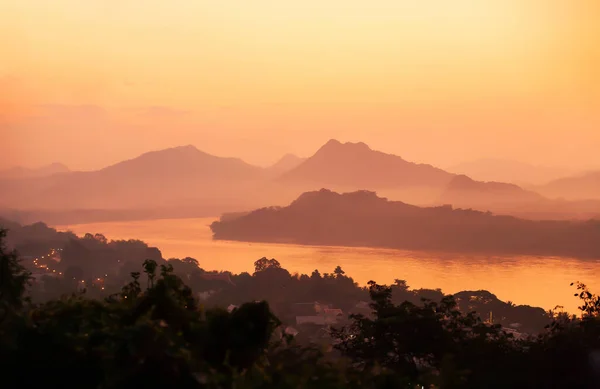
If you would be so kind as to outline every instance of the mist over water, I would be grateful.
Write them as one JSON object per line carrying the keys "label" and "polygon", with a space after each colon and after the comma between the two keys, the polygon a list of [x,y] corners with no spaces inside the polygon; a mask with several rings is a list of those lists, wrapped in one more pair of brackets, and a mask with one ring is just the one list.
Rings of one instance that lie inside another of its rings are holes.
{"label": "mist over water", "polygon": [[557,305],[563,306],[566,311],[576,313],[579,299],[573,297],[574,289],[569,286],[571,282],[580,281],[588,285],[592,291],[600,289],[600,260],[586,260],[552,257],[471,255],[364,248],[303,246],[299,245],[251,243],[223,241],[214,241],[209,226],[216,218],[199,218],[195,219],[168,219],[144,221],[111,222],[54,226],[60,230],[70,230],[79,235],[101,232],[109,239],[139,239],[159,248],[164,258],[192,257],[198,260],[201,267],[207,270],[227,270],[234,273],[253,272],[253,262],[261,257],[276,258],[282,266],[292,272],[309,274],[316,269],[321,273],[331,272],[338,264],[362,286],[372,279],[380,283],[393,283],[395,279],[405,279],[411,288],[440,288],[446,293],[453,293],[464,290],[488,290],[504,301],[552,309]]}

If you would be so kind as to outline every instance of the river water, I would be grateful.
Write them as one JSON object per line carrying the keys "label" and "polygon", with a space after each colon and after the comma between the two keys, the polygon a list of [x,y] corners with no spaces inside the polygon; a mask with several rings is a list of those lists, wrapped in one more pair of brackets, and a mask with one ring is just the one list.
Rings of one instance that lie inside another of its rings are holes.
{"label": "river water", "polygon": [[579,281],[587,284],[593,292],[600,293],[600,260],[586,260],[550,257],[469,255],[391,250],[385,249],[338,247],[321,247],[280,244],[273,244],[213,241],[209,226],[216,218],[201,218],[197,219],[171,219],[83,224],[54,227],[60,230],[70,230],[79,235],[87,233],[102,233],[109,239],[140,239],[160,249],[164,258],[181,258],[189,256],[197,259],[205,270],[228,270],[236,273],[253,271],[253,262],[261,257],[276,258],[288,271],[309,274],[317,268],[321,273],[332,272],[338,264],[360,284],[366,284],[370,279],[382,283],[391,283],[396,279],[405,279],[411,288],[440,288],[447,293],[453,293],[463,290],[489,290],[502,300],[551,309],[560,304],[568,312],[577,312],[578,299],[573,296],[575,291],[570,282]]}

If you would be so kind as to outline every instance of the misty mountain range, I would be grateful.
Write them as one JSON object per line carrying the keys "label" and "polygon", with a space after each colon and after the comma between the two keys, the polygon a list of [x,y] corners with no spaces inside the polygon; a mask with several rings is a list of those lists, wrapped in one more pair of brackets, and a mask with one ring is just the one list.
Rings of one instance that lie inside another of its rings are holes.
{"label": "misty mountain range", "polygon": [[[286,205],[301,193],[324,188],[341,191],[371,190],[393,199],[417,205],[434,205],[451,204],[456,207],[470,208],[531,218],[545,218],[560,219],[596,217],[600,211],[600,191],[593,175],[555,181],[546,185],[525,189],[515,184],[477,181],[465,175],[455,174],[430,165],[413,163],[398,156],[373,150],[365,143],[342,143],[336,140],[330,140],[307,159],[288,154],[271,167],[263,168],[251,165],[237,158],[227,158],[210,155],[191,145],[150,152],[96,171],[74,172],[59,164],[33,172],[24,170],[0,173],[0,208],[5,212],[27,214],[30,219],[39,214],[71,212],[84,220],[103,211],[124,217],[139,217],[150,213],[155,217],[201,216],[213,216],[226,212],[247,211],[255,208],[274,205]],[[579,201],[556,200],[543,196],[547,193],[572,193],[561,184],[564,180],[568,186],[585,188],[586,192],[577,192]],[[583,201],[588,192],[591,200]]]}
{"label": "misty mountain range", "polygon": [[577,199],[600,198],[600,170],[574,176],[558,179],[537,188],[536,189],[551,196],[572,199]]}
{"label": "misty mountain range", "polygon": [[466,162],[450,167],[447,170],[454,173],[467,175],[475,180],[486,181],[505,182],[527,187],[534,185],[543,185],[557,179],[573,175],[577,172],[573,169],[543,166],[535,165],[512,160],[491,158],[486,158],[477,160]]}
{"label": "misty mountain range", "polygon": [[8,179],[31,178],[36,178],[50,176],[56,174],[62,173],[66,173],[70,171],[68,167],[60,163],[53,163],[48,165],[37,168],[27,168],[19,166],[4,170],[0,170],[0,179]]}

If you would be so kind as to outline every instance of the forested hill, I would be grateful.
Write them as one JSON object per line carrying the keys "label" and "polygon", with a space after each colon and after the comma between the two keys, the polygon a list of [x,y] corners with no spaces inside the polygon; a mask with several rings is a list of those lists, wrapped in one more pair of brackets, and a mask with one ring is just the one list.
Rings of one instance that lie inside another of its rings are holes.
{"label": "forested hill", "polygon": [[600,221],[534,221],[470,210],[454,209],[449,206],[424,208],[380,198],[373,192],[364,191],[342,194],[323,189],[319,191],[305,193],[287,207],[259,209],[240,217],[223,219],[210,225],[215,239],[229,240],[317,245],[359,246],[419,250],[440,250],[458,252],[559,256],[600,258]]}

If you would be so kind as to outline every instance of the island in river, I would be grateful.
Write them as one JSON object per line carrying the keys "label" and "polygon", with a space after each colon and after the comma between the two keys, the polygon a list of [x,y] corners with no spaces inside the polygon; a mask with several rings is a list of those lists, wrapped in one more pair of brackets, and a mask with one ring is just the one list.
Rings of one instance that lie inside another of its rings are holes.
{"label": "island in river", "polygon": [[211,224],[213,238],[218,240],[315,245],[363,247],[474,253],[557,256],[564,256],[584,258],[600,258],[600,220],[576,221],[528,220],[465,209],[454,209],[450,206],[430,207],[420,207],[379,197],[374,192],[362,191],[341,194],[325,189],[305,193],[288,206],[257,209],[252,212],[226,217]]}

